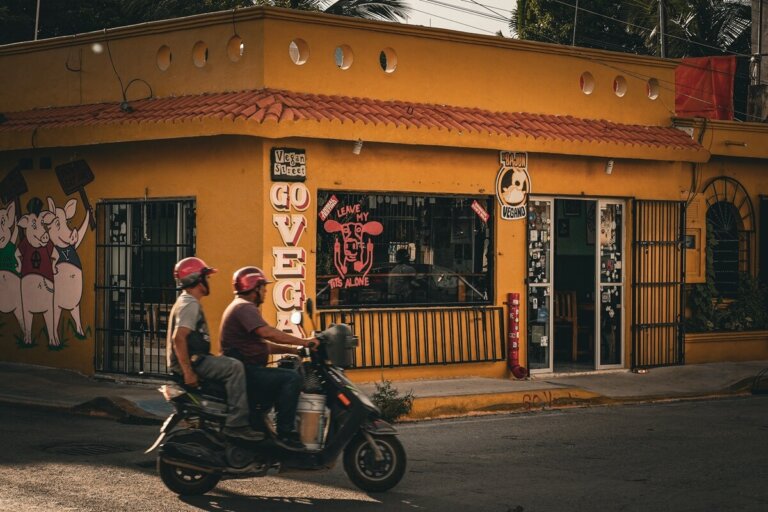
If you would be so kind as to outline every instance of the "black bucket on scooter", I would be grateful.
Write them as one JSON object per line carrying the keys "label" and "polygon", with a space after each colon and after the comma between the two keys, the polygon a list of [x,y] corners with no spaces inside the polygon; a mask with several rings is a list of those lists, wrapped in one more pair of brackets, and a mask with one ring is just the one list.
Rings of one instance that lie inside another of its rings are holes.
{"label": "black bucket on scooter", "polygon": [[354,366],[354,352],[359,343],[358,339],[347,324],[332,324],[322,333],[326,345],[326,349],[328,357],[336,366],[343,368],[349,368]]}

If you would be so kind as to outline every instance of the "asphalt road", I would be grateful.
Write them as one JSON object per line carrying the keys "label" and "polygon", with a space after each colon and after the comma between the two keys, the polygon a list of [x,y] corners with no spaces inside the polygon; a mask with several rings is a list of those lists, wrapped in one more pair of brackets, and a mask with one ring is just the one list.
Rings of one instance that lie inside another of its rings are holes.
{"label": "asphalt road", "polygon": [[768,511],[768,396],[733,399],[580,409],[477,417],[400,425],[401,437],[409,456],[409,469],[400,485],[388,493],[367,495],[353,487],[340,467],[324,472],[282,474],[275,477],[221,482],[215,491],[203,497],[179,498],[167,491],[154,472],[154,457],[141,453],[154,439],[157,427],[118,424],[111,421],[64,415],[41,411],[0,406],[0,510],[17,511],[147,511],[204,510],[224,512],[255,511],[327,511],[356,510],[395,511],[416,510],[526,512],[541,511]]}

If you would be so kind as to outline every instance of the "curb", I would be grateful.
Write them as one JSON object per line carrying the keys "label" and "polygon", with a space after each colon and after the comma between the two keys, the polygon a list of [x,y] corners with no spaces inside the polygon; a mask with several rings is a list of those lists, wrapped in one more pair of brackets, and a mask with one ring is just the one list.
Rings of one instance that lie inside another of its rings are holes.
{"label": "curb", "polygon": [[749,378],[719,391],[703,393],[683,393],[675,395],[653,395],[645,396],[609,397],[581,389],[549,389],[507,393],[438,397],[415,398],[411,412],[397,421],[404,422],[412,422],[435,419],[445,419],[471,415],[490,414],[502,412],[535,412],[568,408],[582,408],[596,406],[631,405],[636,404],[703,400],[752,395],[751,386],[753,378]]}

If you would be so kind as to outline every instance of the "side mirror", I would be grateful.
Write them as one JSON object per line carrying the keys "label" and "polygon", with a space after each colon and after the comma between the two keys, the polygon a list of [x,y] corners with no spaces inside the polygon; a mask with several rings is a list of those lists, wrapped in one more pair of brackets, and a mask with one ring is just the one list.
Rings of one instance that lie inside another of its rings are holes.
{"label": "side mirror", "polygon": [[310,317],[313,315],[314,309],[314,304],[312,299],[308,298],[305,302],[305,309],[307,313]]}

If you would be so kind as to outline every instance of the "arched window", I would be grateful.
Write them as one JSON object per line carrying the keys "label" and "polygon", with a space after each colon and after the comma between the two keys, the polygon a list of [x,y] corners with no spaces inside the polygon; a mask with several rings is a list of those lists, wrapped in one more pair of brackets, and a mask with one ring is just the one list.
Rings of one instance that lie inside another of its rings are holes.
{"label": "arched window", "polygon": [[723,297],[731,298],[737,295],[740,273],[752,273],[752,238],[754,234],[754,216],[751,200],[742,185],[737,181],[728,177],[719,177],[712,180],[703,190],[707,205],[707,215],[708,232],[714,239],[715,243],[712,250],[712,265],[714,272],[714,283],[718,291]]}

